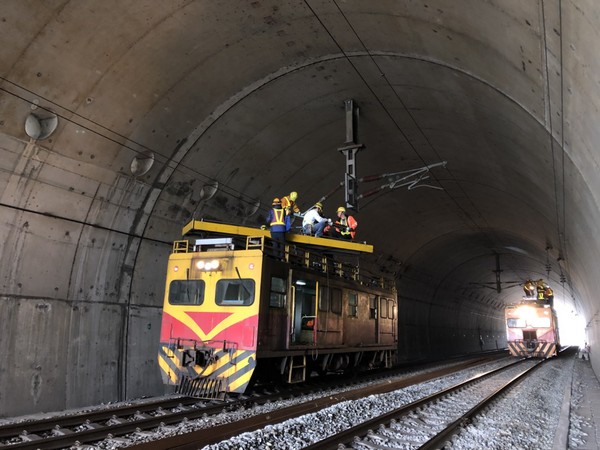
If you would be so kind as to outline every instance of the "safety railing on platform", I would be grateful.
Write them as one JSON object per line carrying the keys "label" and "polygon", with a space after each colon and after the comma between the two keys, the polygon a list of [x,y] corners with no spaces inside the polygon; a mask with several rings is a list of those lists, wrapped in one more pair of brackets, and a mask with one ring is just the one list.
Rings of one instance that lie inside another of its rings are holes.
{"label": "safety railing on platform", "polygon": [[178,240],[173,242],[173,253],[187,253],[190,249],[190,245],[188,240]]}
{"label": "safety railing on platform", "polygon": [[[334,256],[317,251],[313,251],[291,244],[284,244],[263,236],[246,236],[245,243],[241,241],[241,248],[248,250],[261,250],[267,256],[287,262],[296,267],[301,267],[309,270],[326,274],[335,277],[354,281],[366,285],[394,291],[395,287],[394,280],[371,276],[361,272],[358,265],[336,260]],[[179,240],[173,242],[173,253],[186,253],[194,251],[190,244],[187,240]]]}

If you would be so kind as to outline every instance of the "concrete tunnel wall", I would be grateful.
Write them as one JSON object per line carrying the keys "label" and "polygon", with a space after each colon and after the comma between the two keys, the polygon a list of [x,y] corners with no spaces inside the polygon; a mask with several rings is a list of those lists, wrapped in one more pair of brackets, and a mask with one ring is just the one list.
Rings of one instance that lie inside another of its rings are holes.
{"label": "concrete tunnel wall", "polygon": [[[447,159],[452,170],[431,176],[445,191],[418,189],[404,196],[375,196],[359,214],[362,235],[379,249],[370,264],[397,279],[399,295],[399,353],[405,359],[479,350],[479,334],[486,349],[505,346],[502,307],[517,291],[480,288],[494,281],[493,255],[500,254],[506,281],[534,274],[560,285],[561,274],[568,280],[557,294],[585,317],[594,367],[597,373],[598,307],[600,244],[596,238],[600,221],[598,131],[599,7],[591,2],[468,2],[465,6],[442,0],[418,4],[392,2],[253,2],[246,8],[219,2],[113,2],[83,3],[63,1],[52,5],[11,0],[4,3],[0,35],[9,44],[0,48],[0,214],[0,316],[5,320],[0,335],[0,417],[62,409],[164,393],[155,361],[167,256],[184,223],[193,215],[249,225],[260,224],[273,193],[299,189],[304,206],[329,191],[338,179],[342,163],[336,150],[344,139],[343,99],[354,98],[361,107],[360,137],[370,151],[359,156],[361,175],[414,167]],[[59,128],[47,139],[31,139],[23,125],[30,112],[43,114],[45,106],[59,113]],[[153,155],[151,171],[136,172]],[[327,201],[329,205],[343,202],[339,192]],[[215,181],[220,185],[214,197],[207,194]],[[381,226],[391,217],[396,226]],[[408,119],[418,114],[418,127]],[[553,269],[546,276],[548,257]]]}
{"label": "concrete tunnel wall", "polygon": [[[91,205],[85,217],[62,218],[10,208],[4,210],[5,223],[11,224],[5,231],[2,252],[3,286],[11,286],[15,291],[3,295],[1,309],[5,324],[0,334],[6,352],[0,373],[3,415],[8,416],[71,408],[164,393],[156,360],[164,286],[164,272],[172,240],[180,238],[181,220],[174,220],[169,225],[173,233],[159,241],[86,224],[93,214],[108,214],[106,205]],[[495,305],[480,305],[476,299],[465,301],[451,292],[437,300],[428,281],[421,281],[414,292],[399,285],[399,354],[402,359],[442,356],[479,349],[479,334],[484,336],[486,349],[505,345],[501,313]],[[2,148],[12,148],[16,155],[27,154],[26,147],[31,144],[1,136]],[[129,211],[136,212],[137,205],[127,205],[115,216],[124,220]],[[65,200],[65,217],[72,206]],[[224,202],[216,195],[214,205]],[[209,208],[216,215],[221,207]],[[120,195],[118,188],[108,195]],[[148,261],[141,267],[137,260]]]}

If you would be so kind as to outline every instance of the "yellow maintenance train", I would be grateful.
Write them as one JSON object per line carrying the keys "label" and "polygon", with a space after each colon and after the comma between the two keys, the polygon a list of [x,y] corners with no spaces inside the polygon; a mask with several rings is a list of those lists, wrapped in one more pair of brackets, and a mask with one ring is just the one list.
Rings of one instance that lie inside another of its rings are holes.
{"label": "yellow maintenance train", "polygon": [[268,230],[195,220],[183,227],[183,240],[175,241],[168,263],[158,359],[164,383],[176,386],[179,393],[204,398],[218,398],[245,392],[254,381],[296,383],[304,381],[313,374],[390,367],[397,357],[397,294],[393,281],[367,276],[359,270],[360,255],[374,251],[371,245],[345,240],[288,234],[284,252],[273,243]]}

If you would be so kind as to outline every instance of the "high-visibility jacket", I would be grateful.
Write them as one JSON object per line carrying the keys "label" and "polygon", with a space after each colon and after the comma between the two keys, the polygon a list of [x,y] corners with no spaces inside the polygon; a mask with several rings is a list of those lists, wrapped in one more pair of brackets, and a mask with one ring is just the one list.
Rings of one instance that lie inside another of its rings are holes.
{"label": "high-visibility jacket", "polygon": [[281,205],[284,210],[286,210],[289,208],[288,214],[294,213],[299,214],[300,210],[298,206],[295,202],[290,199],[289,195],[281,198]]}
{"label": "high-visibility jacket", "polygon": [[354,239],[356,233],[356,229],[358,224],[356,220],[351,216],[346,216],[345,218],[341,218],[335,223],[339,225],[340,234],[346,238],[349,234],[352,239]]}
{"label": "high-visibility jacket", "polygon": [[269,223],[271,231],[278,232],[286,232],[290,230],[289,222],[290,224],[289,217],[285,215],[285,210],[279,207],[275,207],[270,210],[269,216],[267,220]]}
{"label": "high-visibility jacket", "polygon": [[535,291],[536,287],[534,283],[530,280],[528,280],[524,285],[523,287],[527,295],[533,295]]}
{"label": "high-visibility jacket", "polygon": [[545,296],[545,292],[544,294],[545,289],[543,285],[539,285],[538,283],[537,288],[537,299],[539,300],[543,300]]}

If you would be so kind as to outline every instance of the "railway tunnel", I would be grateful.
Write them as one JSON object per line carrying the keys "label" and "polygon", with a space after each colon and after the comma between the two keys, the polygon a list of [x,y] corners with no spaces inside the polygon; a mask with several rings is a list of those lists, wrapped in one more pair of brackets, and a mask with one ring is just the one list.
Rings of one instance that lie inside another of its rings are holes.
{"label": "railway tunnel", "polygon": [[[122,2],[109,0],[35,2],[4,0],[0,14],[0,144],[1,328],[0,415],[9,416],[78,407],[164,393],[156,360],[167,257],[184,224],[195,217],[251,226],[262,224],[272,199],[297,190],[303,211],[322,198],[326,215],[334,216],[336,208],[350,200],[359,224],[358,239],[373,244],[375,251],[364,267],[395,279],[398,290],[399,351],[404,360],[505,347],[503,306],[522,297],[521,284],[528,278],[542,278],[553,287],[562,328],[573,327],[574,344],[590,343],[594,372],[600,372],[596,348],[600,335],[598,318],[600,191],[598,135],[600,6],[590,1],[535,0],[395,1],[324,0],[235,2],[195,0]],[[350,168],[356,173],[349,194],[342,184]]]}

